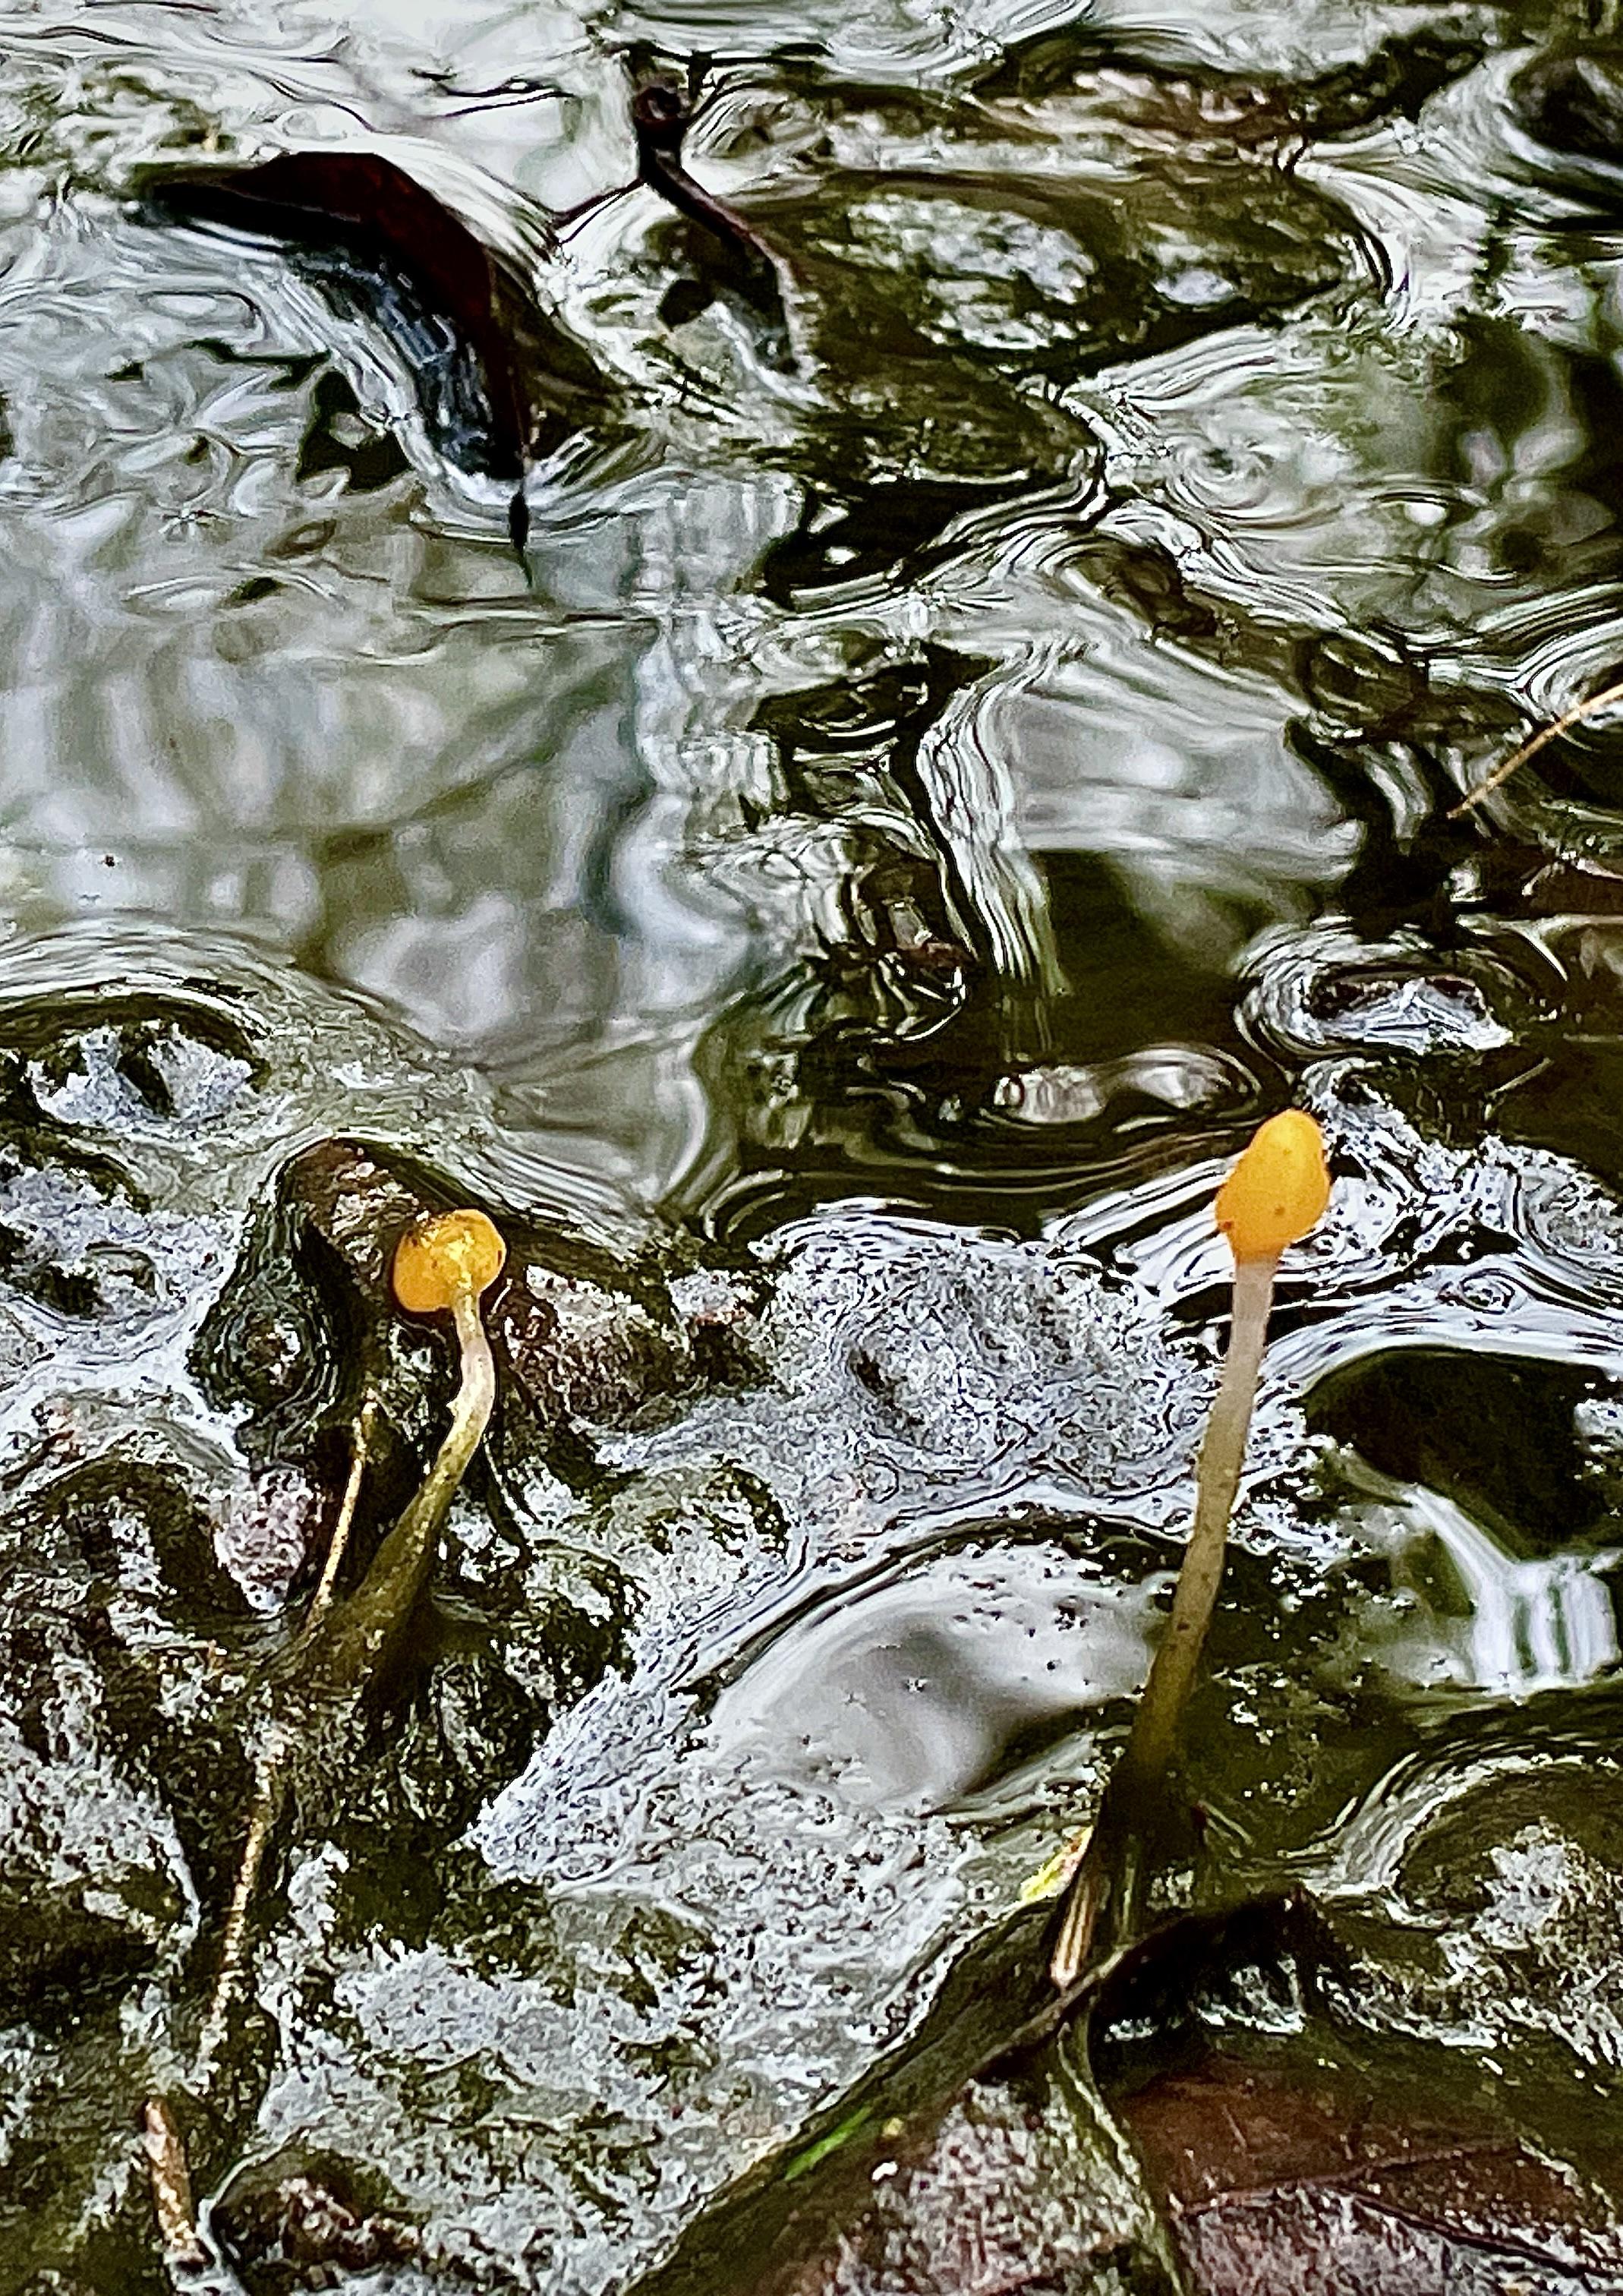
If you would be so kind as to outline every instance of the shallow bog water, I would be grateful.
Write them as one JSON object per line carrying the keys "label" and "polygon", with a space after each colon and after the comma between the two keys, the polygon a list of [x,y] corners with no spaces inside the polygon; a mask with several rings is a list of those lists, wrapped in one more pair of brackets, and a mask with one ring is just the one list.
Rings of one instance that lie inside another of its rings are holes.
{"label": "shallow bog water", "polygon": [[[1148,1660],[1226,1312],[1211,1189],[1254,1121],[1292,1101],[1324,1123],[1337,1182],[1330,1219],[1286,1265],[1228,1589],[1189,1764],[1208,1832],[1198,1904],[1305,1894],[1340,1940],[1340,1990],[1292,2031],[1499,2127],[1618,2198],[1619,1491],[1623,1491],[1620,734],[1603,711],[1460,817],[1460,798],[1529,732],[1618,675],[1622,29],[1594,5],[1072,5],[247,10],[98,3],[7,13],[0,70],[0,2295],[166,2285],[134,2123],[144,2096],[177,2097],[219,2286],[484,2284],[581,2296],[635,2286],[751,2172],[820,2138],[1091,1813]],[[445,1200],[484,1205],[513,1254],[494,1309],[503,1398],[407,1650],[353,1740],[302,1773],[274,1843],[223,2070],[194,2071],[266,1710],[330,1535],[363,1398],[379,1409],[356,1538],[369,1552],[439,1436],[452,1375],[439,1340],[389,1315],[377,1276],[390,1223]],[[1162,2269],[1148,2203],[1079,2112],[1070,2270]],[[750,226],[754,254],[637,181],[633,96],[656,79],[692,95],[686,166]],[[244,170],[293,158],[299,198],[243,205]],[[1261,1995],[1223,2014],[1258,2047],[1291,2021]],[[504,425],[504,345],[533,423],[521,454]],[[932,2287],[906,2243],[861,2287]]]}

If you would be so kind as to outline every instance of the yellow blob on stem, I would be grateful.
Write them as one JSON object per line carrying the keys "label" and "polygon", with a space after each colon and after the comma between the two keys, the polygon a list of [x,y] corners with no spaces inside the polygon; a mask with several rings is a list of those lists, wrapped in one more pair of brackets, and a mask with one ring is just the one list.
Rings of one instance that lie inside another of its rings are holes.
{"label": "yellow blob on stem", "polygon": [[453,1308],[459,1297],[479,1298],[499,1275],[507,1254],[504,1242],[490,1219],[478,1210],[458,1210],[423,1221],[402,1236],[393,1261],[392,1283],[398,1304],[409,1314],[430,1315]]}
{"label": "yellow blob on stem", "polygon": [[1216,1225],[1230,1242],[1236,1261],[1276,1258],[1287,1246],[1302,1239],[1316,1226],[1329,1203],[1330,1182],[1320,1128],[1307,1112],[1291,1108],[1267,1120],[1259,1128],[1218,1193],[1215,1207]]}

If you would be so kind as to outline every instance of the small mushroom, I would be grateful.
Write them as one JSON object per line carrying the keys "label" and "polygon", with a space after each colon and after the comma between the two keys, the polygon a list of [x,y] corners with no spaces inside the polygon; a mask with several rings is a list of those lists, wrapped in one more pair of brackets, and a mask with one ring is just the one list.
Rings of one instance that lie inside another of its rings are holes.
{"label": "small mushroom", "polygon": [[1235,1499],[1266,1340],[1275,1279],[1283,1250],[1311,1232],[1327,1207],[1330,1185],[1320,1128],[1311,1115],[1290,1109],[1260,1126],[1215,1200],[1216,1225],[1229,1242],[1234,1257],[1233,1312],[1228,1350],[1198,1461],[1196,1513],[1175,1591],[1172,1611],[1133,1731],[1143,1760],[1158,1768],[1169,1758],[1179,1717],[1188,1694],[1221,1578],[1228,1525]]}
{"label": "small mushroom", "polygon": [[479,1210],[464,1210],[439,1215],[407,1231],[396,1247],[391,1281],[397,1302],[409,1314],[425,1316],[451,1312],[461,1353],[462,1378],[447,1436],[428,1482],[449,1473],[449,1490],[454,1490],[487,1427],[495,1401],[495,1374],[490,1349],[480,1311],[480,1300],[499,1275],[506,1258],[506,1246],[493,1223]]}
{"label": "small mushroom", "polygon": [[207,2087],[240,1980],[264,1857],[282,1804],[289,1762],[323,1718],[364,1696],[404,1632],[433,1562],[440,1529],[459,1484],[488,1427],[496,1397],[495,1366],[479,1303],[504,1267],[507,1248],[492,1222],[479,1210],[462,1210],[420,1221],[401,1238],[393,1259],[392,1284],[396,1302],[408,1314],[452,1316],[461,1356],[461,1377],[446,1439],[421,1486],[381,1543],[358,1589],[340,1601],[335,1594],[338,1566],[355,1511],[370,1439],[371,1406],[365,1407],[357,1426],[355,1456],[327,1566],[291,1658],[290,1675],[258,1757],[249,1828],[225,1924],[219,1972],[205,2024],[197,2068],[198,2085]]}
{"label": "small mushroom", "polygon": [[1255,1400],[1276,1272],[1282,1251],[1310,1233],[1326,1210],[1331,1188],[1320,1128],[1307,1112],[1289,1109],[1260,1126],[1215,1200],[1216,1224],[1234,1252],[1234,1301],[1229,1347],[1197,1464],[1195,1513],[1174,1593],[1171,1612],[1129,1734],[1070,1883],[1051,1960],[1052,1980],[1063,1992],[1078,1982],[1087,1964],[1106,1897],[1116,1894],[1115,1937],[1125,1943],[1145,1874],[1141,1846],[1158,1813],[1222,1575],[1227,1535]]}
{"label": "small mushroom", "polygon": [[496,1399],[496,1370],[479,1304],[505,1264],[506,1246],[493,1223],[480,1211],[462,1209],[420,1222],[402,1237],[394,1255],[391,1282],[397,1303],[408,1314],[428,1316],[451,1313],[460,1353],[461,1377],[447,1435],[423,1482],[381,1546],[358,1590],[330,1613],[317,1669],[334,1688],[356,1688],[380,1664],[386,1646],[403,1628],[431,1566],[439,1531],[455,1495],[488,1424]]}

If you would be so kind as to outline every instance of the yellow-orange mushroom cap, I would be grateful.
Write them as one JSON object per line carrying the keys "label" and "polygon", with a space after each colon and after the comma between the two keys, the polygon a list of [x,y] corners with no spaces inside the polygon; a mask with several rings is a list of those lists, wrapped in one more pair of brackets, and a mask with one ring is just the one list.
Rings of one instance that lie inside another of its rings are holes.
{"label": "yellow-orange mushroom cap", "polygon": [[506,1256],[505,1243],[491,1220],[477,1210],[459,1210],[430,1218],[408,1230],[397,1246],[392,1270],[393,1291],[399,1306],[409,1313],[429,1315],[449,1309],[460,1296],[480,1297],[499,1275]]}
{"label": "yellow-orange mushroom cap", "polygon": [[1228,1238],[1236,1260],[1272,1258],[1308,1234],[1323,1216],[1329,1200],[1330,1182],[1320,1128],[1313,1117],[1299,1110],[1288,1110],[1266,1121],[1256,1133],[1217,1195],[1216,1226]]}

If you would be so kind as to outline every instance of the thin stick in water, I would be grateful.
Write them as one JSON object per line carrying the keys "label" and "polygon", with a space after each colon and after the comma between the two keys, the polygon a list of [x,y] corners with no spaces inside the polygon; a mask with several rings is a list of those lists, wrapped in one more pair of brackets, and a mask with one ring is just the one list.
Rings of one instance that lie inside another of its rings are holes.
{"label": "thin stick in water", "polygon": [[353,1523],[365,1471],[368,1459],[376,1412],[376,1398],[368,1394],[357,1417],[352,1440],[349,1472],[321,1575],[302,1627],[301,1640],[307,1639],[326,1612],[332,1601]]}
{"label": "thin stick in water", "polygon": [[1623,681],[1615,682],[1572,708],[1526,741],[1477,785],[1450,812],[1447,817],[1454,821],[1464,816],[1500,787],[1522,765],[1559,737],[1623,700]]}
{"label": "thin stick in water", "polygon": [[[256,1761],[250,1817],[223,1931],[219,1964],[200,2045],[198,2079],[205,2083],[225,2034],[242,1972],[248,1926],[266,1849],[279,1810],[283,1770],[291,1743],[286,1733],[273,1722]],[[354,1521],[369,1454],[376,1403],[369,1395],[357,1417],[352,1440],[349,1471],[320,1580],[300,1628],[296,1648],[305,1646],[330,1607]]]}

